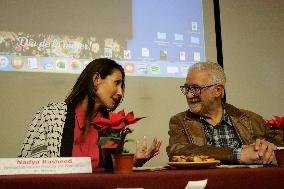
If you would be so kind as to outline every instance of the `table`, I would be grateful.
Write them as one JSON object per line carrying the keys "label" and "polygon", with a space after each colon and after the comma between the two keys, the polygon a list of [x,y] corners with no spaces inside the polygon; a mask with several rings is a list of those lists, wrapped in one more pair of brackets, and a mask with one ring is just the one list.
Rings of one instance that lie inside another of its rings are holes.
{"label": "table", "polygon": [[104,189],[129,188],[160,189],[184,189],[188,181],[191,181],[204,179],[208,179],[206,189],[220,189],[224,188],[235,189],[243,189],[247,188],[252,189],[269,189],[284,188],[284,167],[264,167],[262,168],[225,168],[189,170],[190,169],[182,170],[171,170],[149,171],[139,171],[124,175],[105,172],[101,169],[97,170],[92,174],[75,174],[41,175],[22,175],[0,176],[0,188],[3,189],[56,189],[66,188],[71,189]]}

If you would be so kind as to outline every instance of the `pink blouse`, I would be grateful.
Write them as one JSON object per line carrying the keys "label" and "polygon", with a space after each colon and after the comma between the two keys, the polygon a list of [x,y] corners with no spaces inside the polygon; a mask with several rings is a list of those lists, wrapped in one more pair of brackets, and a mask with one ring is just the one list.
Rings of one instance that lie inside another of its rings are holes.
{"label": "pink blouse", "polygon": [[[97,168],[99,161],[99,156],[98,137],[98,129],[90,125],[89,129],[87,134],[81,141],[79,140],[81,135],[84,122],[84,118],[85,112],[82,107],[80,103],[78,103],[75,109],[75,121],[74,136],[74,140],[72,152],[72,156],[75,157],[91,157],[92,167],[93,170]],[[92,122],[96,117],[89,121]]]}

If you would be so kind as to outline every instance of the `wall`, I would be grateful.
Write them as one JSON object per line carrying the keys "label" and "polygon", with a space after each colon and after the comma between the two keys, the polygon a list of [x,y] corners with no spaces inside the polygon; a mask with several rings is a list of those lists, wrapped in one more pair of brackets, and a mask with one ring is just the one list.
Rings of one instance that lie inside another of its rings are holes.
{"label": "wall", "polygon": [[271,1],[265,0],[252,0],[248,1],[244,0],[232,1],[221,0],[220,2],[222,25],[223,53],[224,55],[224,68],[228,78],[227,87],[227,97],[228,101],[242,108],[248,109],[256,112],[263,116],[267,119],[272,117],[272,115],[277,114],[284,115],[284,76],[284,64],[283,60],[284,38],[284,13],[283,9],[284,5],[284,1],[280,0]]}

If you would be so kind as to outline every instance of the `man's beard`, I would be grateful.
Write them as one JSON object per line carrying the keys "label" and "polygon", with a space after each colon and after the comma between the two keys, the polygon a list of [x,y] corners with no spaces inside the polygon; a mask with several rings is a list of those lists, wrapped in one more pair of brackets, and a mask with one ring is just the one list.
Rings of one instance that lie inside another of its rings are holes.
{"label": "man's beard", "polygon": [[203,102],[200,98],[196,97],[198,98],[187,99],[188,104],[189,106],[189,110],[193,113],[201,116],[209,112],[210,109],[212,104],[213,104],[215,100],[214,97],[212,97],[208,98],[205,102],[203,99]]}

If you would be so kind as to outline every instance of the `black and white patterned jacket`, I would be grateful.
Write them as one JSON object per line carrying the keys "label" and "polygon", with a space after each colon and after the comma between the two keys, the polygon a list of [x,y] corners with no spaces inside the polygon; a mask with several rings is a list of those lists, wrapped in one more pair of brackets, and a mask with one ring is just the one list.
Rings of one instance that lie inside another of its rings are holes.
{"label": "black and white patterned jacket", "polygon": [[60,152],[63,130],[65,123],[67,112],[67,106],[65,102],[61,102],[57,103],[52,103],[45,106],[40,109],[36,114],[30,125],[19,157],[60,157]]}

